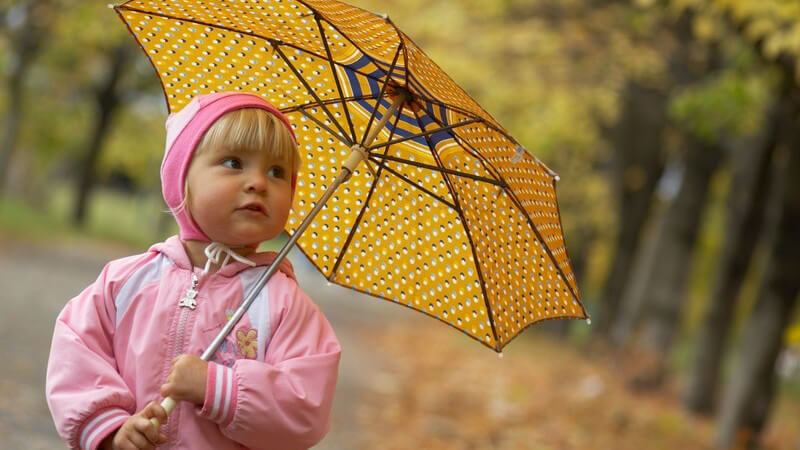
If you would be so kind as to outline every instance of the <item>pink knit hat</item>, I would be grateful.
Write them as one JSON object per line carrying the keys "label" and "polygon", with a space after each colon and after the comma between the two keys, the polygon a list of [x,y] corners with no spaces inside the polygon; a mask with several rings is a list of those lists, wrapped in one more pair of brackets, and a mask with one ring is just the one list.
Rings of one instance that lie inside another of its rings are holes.
{"label": "pink knit hat", "polygon": [[[170,114],[166,121],[166,141],[165,152],[161,167],[162,193],[178,224],[180,238],[184,240],[192,240],[211,241],[193,220],[186,207],[178,208],[184,202],[184,189],[187,171],[194,151],[205,133],[218,118],[229,111],[246,108],[258,108],[266,110],[282,121],[286,126],[296,143],[297,139],[288,119],[274,106],[259,96],[235,92],[224,92],[197,96],[179,112]],[[296,180],[292,178],[292,189],[294,190]]]}

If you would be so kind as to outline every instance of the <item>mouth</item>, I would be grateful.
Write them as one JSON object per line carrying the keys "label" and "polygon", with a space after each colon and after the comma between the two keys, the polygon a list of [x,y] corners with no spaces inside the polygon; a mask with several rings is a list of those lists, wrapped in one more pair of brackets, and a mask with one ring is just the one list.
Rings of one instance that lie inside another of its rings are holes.
{"label": "mouth", "polygon": [[266,211],[265,207],[261,204],[253,202],[254,203],[249,203],[237,209],[246,212],[258,213],[266,216]]}

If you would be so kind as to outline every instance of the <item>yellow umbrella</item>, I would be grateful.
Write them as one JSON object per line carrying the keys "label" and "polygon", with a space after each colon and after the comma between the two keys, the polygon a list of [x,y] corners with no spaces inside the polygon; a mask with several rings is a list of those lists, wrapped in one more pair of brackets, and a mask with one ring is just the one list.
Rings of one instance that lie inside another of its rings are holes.
{"label": "yellow umbrella", "polygon": [[[159,75],[170,111],[179,110],[196,95],[222,91],[240,91],[260,95],[280,108],[296,126],[304,165],[298,181],[294,210],[285,228],[291,238],[279,255],[283,258],[295,242],[329,281],[418,310],[457,329],[498,352],[527,326],[548,318],[587,318],[565,247],[555,191],[556,175],[529,153],[386,17],[333,0],[251,0],[247,1],[131,0],[115,8],[147,55]],[[253,290],[216,341],[220,342],[256,296]],[[260,281],[262,286],[272,273],[266,272]]]}

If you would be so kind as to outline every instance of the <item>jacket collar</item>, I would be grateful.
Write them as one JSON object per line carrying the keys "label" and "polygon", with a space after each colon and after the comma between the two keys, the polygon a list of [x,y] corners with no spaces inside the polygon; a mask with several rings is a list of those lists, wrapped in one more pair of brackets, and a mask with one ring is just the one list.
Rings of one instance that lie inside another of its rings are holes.
{"label": "jacket collar", "polygon": [[[188,255],[178,235],[168,238],[165,242],[154,244],[148,251],[161,253],[170,259],[177,267],[187,270],[194,270],[191,263]],[[214,274],[226,277],[232,277],[238,274],[244,270],[250,268],[248,265],[234,260],[232,260]],[[247,258],[256,263],[257,267],[271,265],[275,260],[277,256],[276,252],[269,251],[267,252],[259,252],[249,255]],[[296,281],[296,279],[291,262],[285,257],[279,266],[279,270],[288,277]]]}

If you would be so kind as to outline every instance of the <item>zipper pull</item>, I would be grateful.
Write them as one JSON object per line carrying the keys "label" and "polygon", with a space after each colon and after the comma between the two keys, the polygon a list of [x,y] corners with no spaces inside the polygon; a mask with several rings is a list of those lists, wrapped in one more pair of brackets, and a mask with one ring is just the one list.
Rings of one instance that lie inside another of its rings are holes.
{"label": "zipper pull", "polygon": [[179,307],[187,307],[194,310],[197,304],[196,297],[198,292],[196,289],[198,285],[198,280],[197,276],[193,272],[192,277],[192,284],[190,288],[185,292],[184,297],[179,300]]}

